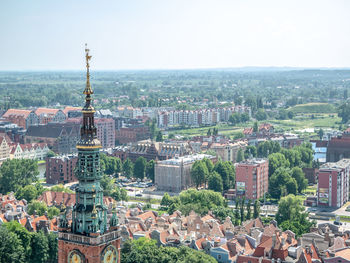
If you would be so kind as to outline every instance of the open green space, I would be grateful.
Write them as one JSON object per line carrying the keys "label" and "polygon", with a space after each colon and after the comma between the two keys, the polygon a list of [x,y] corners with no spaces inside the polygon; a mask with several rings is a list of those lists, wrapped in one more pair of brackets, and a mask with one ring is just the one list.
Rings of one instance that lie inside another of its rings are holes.
{"label": "open green space", "polygon": [[[291,132],[300,134],[306,132],[311,133],[309,134],[314,135],[317,133],[306,130],[309,129],[313,129],[317,130],[321,128],[325,129],[329,128],[333,128],[338,129],[341,122],[341,118],[335,113],[314,113],[316,114],[308,113],[299,113],[295,118],[286,120],[281,120],[271,119],[258,122],[260,123],[267,122],[273,124],[277,132]],[[244,128],[253,126],[254,122],[251,121],[244,124],[238,126],[234,126],[227,124],[219,124],[215,126],[205,127],[191,128],[187,128],[175,130],[169,130],[167,134],[173,134],[188,137],[203,135],[207,134],[208,129],[218,128],[220,135],[233,136],[238,133],[243,131]]]}
{"label": "open green space", "polygon": [[309,103],[305,104],[299,104],[289,108],[289,110],[295,113],[334,113],[336,112],[336,108],[332,105],[327,103]]}

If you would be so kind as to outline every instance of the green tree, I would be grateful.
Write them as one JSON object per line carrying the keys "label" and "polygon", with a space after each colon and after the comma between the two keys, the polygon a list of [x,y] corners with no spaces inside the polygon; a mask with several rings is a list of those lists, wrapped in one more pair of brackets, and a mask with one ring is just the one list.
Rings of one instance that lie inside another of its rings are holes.
{"label": "green tree", "polygon": [[121,262],[126,263],[144,262],[155,263],[175,263],[180,262],[203,263],[213,263],[217,261],[214,258],[202,252],[194,250],[184,246],[179,248],[175,247],[164,247],[162,246],[158,247],[155,240],[149,239],[143,237],[136,240],[129,240],[125,242],[122,249],[121,258]]}
{"label": "green tree", "polygon": [[27,211],[28,214],[33,215],[35,213],[40,216],[44,215],[48,210],[48,209],[47,205],[43,202],[37,201],[38,200],[33,200],[32,202],[28,204]]}
{"label": "green tree", "polygon": [[272,153],[274,154],[270,154],[268,160],[269,158],[269,175],[275,174],[274,173],[278,168],[283,167],[288,168],[290,165],[288,159],[287,161],[285,157],[283,154],[279,153]]}
{"label": "green tree", "polygon": [[240,148],[237,153],[237,158],[236,162],[238,163],[243,161],[244,159],[244,155],[243,150],[244,149]]}
{"label": "green tree", "polygon": [[319,138],[322,139],[324,134],[324,132],[322,128],[320,128],[317,133],[318,133]]}
{"label": "green tree", "polygon": [[302,204],[300,199],[293,195],[289,195],[280,199],[276,219],[278,223],[283,230],[287,230],[288,229],[294,232],[298,237],[305,233],[309,232],[310,228],[315,225],[315,222],[307,220],[308,214],[304,212],[304,208]]}
{"label": "green tree", "polygon": [[267,119],[267,115],[265,111],[263,109],[259,109],[255,115],[255,118],[259,121],[265,120]]}
{"label": "green tree", "polygon": [[57,184],[59,185],[55,185],[50,188],[50,191],[58,192],[73,193],[74,193],[73,191],[68,188],[65,187],[61,184]]}
{"label": "green tree", "polygon": [[272,197],[278,199],[282,196],[286,195],[288,193],[296,193],[297,189],[297,185],[295,179],[291,177],[289,168],[281,167],[277,169],[276,170],[269,179],[269,191]]}
{"label": "green tree", "polygon": [[134,166],[130,159],[128,158],[124,161],[123,166],[123,172],[126,177],[129,178],[133,177],[133,174]]}
{"label": "green tree", "polygon": [[161,131],[158,131],[156,138],[156,142],[162,142],[163,140],[163,136]]}
{"label": "green tree", "polygon": [[5,226],[0,226],[0,258],[0,262],[3,263],[24,263],[26,262],[24,254],[24,248],[23,248],[20,240],[15,233],[10,232]]}
{"label": "green tree", "polygon": [[49,249],[48,240],[44,233],[41,231],[37,232],[32,233],[31,245],[32,251],[30,258],[30,262],[33,263],[46,263],[49,258]]}
{"label": "green tree", "polygon": [[222,193],[221,192],[223,191],[223,186],[222,177],[216,172],[214,172],[210,174],[208,178],[208,189],[211,190]]}
{"label": "green tree", "polygon": [[210,127],[207,132],[207,136],[211,136],[212,134]]}
{"label": "green tree", "polygon": [[112,190],[111,197],[113,198],[117,201],[128,201],[129,198],[127,194],[127,190],[123,188],[118,187],[114,187],[113,192]]}
{"label": "green tree", "polygon": [[223,182],[223,189],[226,190],[227,190],[234,186],[235,182],[235,170],[233,165],[229,162],[218,161],[215,165],[214,167],[214,171],[218,173],[221,177]]}
{"label": "green tree", "polygon": [[49,150],[47,154],[47,157],[50,158],[56,156],[57,154],[51,150]]}
{"label": "green tree", "polygon": [[101,162],[101,166],[105,173],[109,175],[113,175],[118,173],[122,171],[122,163],[120,159],[116,157],[105,155],[107,154],[101,154],[100,156]]}
{"label": "green tree", "polygon": [[146,174],[147,178],[149,178],[154,184],[155,178],[155,162],[154,160],[150,160],[147,164],[146,170]]}
{"label": "green tree", "polygon": [[342,123],[347,123],[349,121],[350,117],[350,102],[348,101],[347,101],[344,103],[340,106],[339,105],[338,112],[338,116],[342,118]]}
{"label": "green tree", "polygon": [[253,131],[255,133],[257,133],[259,130],[258,126],[258,122],[254,122]]}
{"label": "green tree", "polygon": [[286,185],[286,189],[288,194],[292,194],[296,195],[298,190],[298,186],[296,180],[294,178],[290,178],[287,182]]}
{"label": "green tree", "polygon": [[111,196],[114,190],[115,186],[115,179],[108,175],[104,174],[101,179],[100,182],[101,188],[102,186],[104,196]]}
{"label": "green tree", "polygon": [[253,158],[257,156],[257,150],[255,146],[251,145],[250,145],[246,147],[244,154],[244,158],[247,159]]}
{"label": "green tree", "polygon": [[59,215],[60,214],[60,210],[57,208],[53,206],[54,207],[49,207],[47,212],[49,219],[53,219],[54,217]]}
{"label": "green tree", "polygon": [[[29,257],[31,253],[31,233],[23,226],[18,222],[14,220],[11,221],[6,223],[5,222],[3,226],[7,228],[7,230],[15,234],[19,240],[23,249],[26,262],[27,261],[29,261]],[[0,234],[1,238],[4,238],[1,236]],[[0,260],[0,262],[4,262],[2,261]]]}
{"label": "green tree", "polygon": [[146,172],[147,162],[145,158],[143,157],[138,157],[134,165],[134,176],[139,179],[143,180],[145,176]]}
{"label": "green tree", "polygon": [[205,183],[206,179],[207,178],[209,173],[206,165],[205,162],[201,161],[202,160],[198,160],[193,164],[190,172],[193,183],[195,184],[197,189],[198,189],[199,186]]}
{"label": "green tree", "polygon": [[203,215],[207,214],[210,209],[211,211],[217,207],[226,206],[226,202],[220,193],[209,190],[203,190],[199,191],[194,189],[190,189],[180,193],[179,198],[179,203],[178,208],[184,215],[188,215],[193,209],[197,213]]}
{"label": "green tree", "polygon": [[247,210],[246,219],[249,220],[251,219],[251,201],[249,198],[246,209]]}
{"label": "green tree", "polygon": [[28,203],[32,201],[32,200],[37,198],[38,197],[38,193],[37,188],[33,185],[26,185],[28,186],[21,187],[16,191],[15,195],[18,200],[20,200],[25,199]]}
{"label": "green tree", "polygon": [[299,167],[294,167],[291,171],[291,175],[296,181],[298,189],[297,189],[299,193],[300,193],[307,188],[308,182],[308,181],[305,177],[305,175],[301,168]]}
{"label": "green tree", "polygon": [[56,263],[58,259],[58,236],[57,234],[53,232],[49,232],[47,236],[48,242],[48,248],[49,248],[48,252],[49,256],[48,263]]}
{"label": "green tree", "polygon": [[254,210],[253,215],[254,219],[259,217],[260,215],[260,204],[259,200],[255,200],[254,205]]}
{"label": "green tree", "polygon": [[228,207],[217,207],[212,211],[214,216],[220,220],[222,222],[224,222],[228,216],[229,217],[230,217],[232,223],[234,224],[235,220],[234,210]]}
{"label": "green tree", "polygon": [[170,195],[166,192],[165,192],[162,198],[160,205],[165,207],[169,207],[172,203],[172,201]]}
{"label": "green tree", "polygon": [[209,173],[211,173],[213,171],[214,167],[213,163],[210,159],[206,158],[204,158],[201,160],[205,163]]}
{"label": "green tree", "polygon": [[240,206],[240,221],[243,223],[245,219],[245,215],[244,208],[245,199],[243,199],[245,198],[241,199]]}
{"label": "green tree", "polygon": [[235,209],[235,220],[234,224],[235,226],[239,226],[240,224],[240,214],[239,209]]}
{"label": "green tree", "polygon": [[302,165],[301,155],[300,151],[293,149],[281,149],[281,152],[289,162],[289,163],[290,168],[294,168],[293,167]]}
{"label": "green tree", "polygon": [[8,159],[1,165],[0,170],[0,192],[4,194],[8,193],[8,192],[12,191],[16,192],[20,187],[23,187],[37,181],[39,173],[37,161],[28,159]]}

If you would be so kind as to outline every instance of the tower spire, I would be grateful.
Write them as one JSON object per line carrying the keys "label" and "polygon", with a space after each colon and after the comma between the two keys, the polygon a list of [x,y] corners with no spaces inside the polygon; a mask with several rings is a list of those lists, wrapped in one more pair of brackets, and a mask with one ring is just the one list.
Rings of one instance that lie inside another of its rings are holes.
{"label": "tower spire", "polygon": [[87,46],[87,42],[85,45],[85,49],[86,65],[87,72],[86,75],[86,87],[83,93],[87,96],[86,97],[87,99],[89,95],[93,94],[93,91],[90,84],[90,78],[89,67],[90,69],[89,60],[93,57],[89,55],[89,51],[90,51]]}

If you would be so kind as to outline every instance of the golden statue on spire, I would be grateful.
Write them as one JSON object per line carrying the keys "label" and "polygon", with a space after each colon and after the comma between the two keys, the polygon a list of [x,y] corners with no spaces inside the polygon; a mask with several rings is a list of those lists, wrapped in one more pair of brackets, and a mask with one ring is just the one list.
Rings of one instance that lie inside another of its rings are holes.
{"label": "golden statue on spire", "polygon": [[90,81],[89,66],[90,68],[89,64],[89,60],[93,57],[89,55],[89,51],[91,51],[87,48],[87,44],[85,44],[86,61],[87,74],[86,87],[83,93],[86,95],[90,95],[93,94],[93,91],[90,84]]}

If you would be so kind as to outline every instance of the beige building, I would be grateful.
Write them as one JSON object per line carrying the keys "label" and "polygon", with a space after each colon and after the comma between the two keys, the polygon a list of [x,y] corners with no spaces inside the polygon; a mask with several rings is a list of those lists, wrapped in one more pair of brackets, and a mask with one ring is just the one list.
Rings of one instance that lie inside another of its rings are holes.
{"label": "beige building", "polygon": [[47,156],[49,149],[46,143],[41,143],[21,144],[17,143],[17,144],[10,145],[10,158],[13,159],[21,159],[44,160]]}
{"label": "beige building", "polygon": [[238,150],[241,149],[244,151],[248,144],[247,141],[236,141],[238,142],[230,143],[213,143],[210,148],[210,150],[214,151],[219,159],[220,157],[222,161],[230,161],[234,163],[236,162],[237,158]]}
{"label": "beige building", "polygon": [[158,190],[162,191],[175,192],[179,192],[192,186],[190,171],[193,164],[196,160],[201,160],[204,158],[212,159],[213,160],[217,158],[211,155],[201,154],[196,154],[194,155],[189,155],[185,156],[157,162],[155,166],[155,184]]}
{"label": "beige building", "polygon": [[10,158],[10,148],[4,136],[1,136],[0,139],[0,166],[6,160]]}

